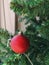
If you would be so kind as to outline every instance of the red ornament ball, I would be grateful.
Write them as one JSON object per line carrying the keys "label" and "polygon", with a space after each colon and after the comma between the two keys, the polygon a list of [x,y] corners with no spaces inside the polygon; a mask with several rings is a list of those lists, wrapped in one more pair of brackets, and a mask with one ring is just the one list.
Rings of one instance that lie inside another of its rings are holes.
{"label": "red ornament ball", "polygon": [[10,45],[11,49],[16,53],[22,54],[26,52],[28,49],[30,45],[28,38],[21,34],[19,34],[15,36],[11,39]]}

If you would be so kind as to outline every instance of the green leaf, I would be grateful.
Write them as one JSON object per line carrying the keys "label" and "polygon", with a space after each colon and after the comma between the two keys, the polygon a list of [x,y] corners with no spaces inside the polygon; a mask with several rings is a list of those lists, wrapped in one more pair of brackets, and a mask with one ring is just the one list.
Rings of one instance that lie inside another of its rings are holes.
{"label": "green leaf", "polygon": [[27,63],[24,56],[23,55],[19,61],[18,65],[27,65]]}

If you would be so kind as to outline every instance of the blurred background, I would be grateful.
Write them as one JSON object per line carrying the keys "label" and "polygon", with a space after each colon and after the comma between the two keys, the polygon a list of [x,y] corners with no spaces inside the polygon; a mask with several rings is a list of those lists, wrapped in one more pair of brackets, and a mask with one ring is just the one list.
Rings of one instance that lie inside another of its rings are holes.
{"label": "blurred background", "polygon": [[13,11],[10,10],[10,0],[0,0],[0,28],[4,28],[5,29],[6,28],[11,34],[11,31],[13,35],[15,31],[14,26],[15,28],[15,13],[14,15]]}
{"label": "blurred background", "polygon": [[[21,18],[21,16],[17,17],[17,16],[10,8],[10,0],[0,0],[0,28],[7,29],[10,33],[14,34],[17,28],[22,29],[20,30],[25,31],[25,27],[26,27],[24,24],[24,22],[20,22],[22,23],[18,22],[18,18]],[[25,20],[24,19],[24,21],[25,21]]]}

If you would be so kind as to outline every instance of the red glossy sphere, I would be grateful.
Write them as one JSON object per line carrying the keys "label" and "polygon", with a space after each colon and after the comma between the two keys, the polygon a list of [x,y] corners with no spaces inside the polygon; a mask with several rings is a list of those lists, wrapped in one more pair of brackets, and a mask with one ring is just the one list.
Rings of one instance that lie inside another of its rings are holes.
{"label": "red glossy sphere", "polygon": [[29,40],[26,38],[28,37],[24,37],[26,36],[19,34],[21,35],[17,35],[12,38],[10,44],[12,50],[16,53],[20,53],[21,54],[25,53],[28,49],[30,45]]}

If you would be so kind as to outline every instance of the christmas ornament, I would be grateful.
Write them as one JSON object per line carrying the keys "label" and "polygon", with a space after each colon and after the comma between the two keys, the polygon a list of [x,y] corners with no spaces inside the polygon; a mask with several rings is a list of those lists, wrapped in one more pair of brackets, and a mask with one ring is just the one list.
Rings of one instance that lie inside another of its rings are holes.
{"label": "christmas ornament", "polygon": [[28,38],[24,36],[24,35],[19,33],[18,35],[14,36],[11,40],[10,45],[12,50],[16,53],[20,53],[21,54],[25,53],[28,49],[30,44]]}

